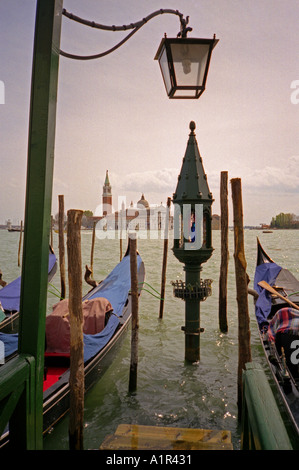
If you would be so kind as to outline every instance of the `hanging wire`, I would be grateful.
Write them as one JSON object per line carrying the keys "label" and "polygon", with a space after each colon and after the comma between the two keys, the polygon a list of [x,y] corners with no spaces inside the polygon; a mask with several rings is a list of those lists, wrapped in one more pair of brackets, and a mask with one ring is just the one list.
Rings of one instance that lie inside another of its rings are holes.
{"label": "hanging wire", "polygon": [[90,60],[100,58],[105,56],[116,50],[135,34],[135,33],[151,19],[159,15],[164,14],[174,14],[180,17],[181,28],[180,32],[177,36],[185,37],[187,32],[192,30],[192,28],[185,28],[189,20],[189,16],[185,21],[182,14],[178,10],[166,9],[161,9],[154,12],[149,15],[136,23],[132,23],[127,25],[117,26],[114,25],[110,26],[100,24],[93,21],[86,20],[66,11],[67,10],[63,9],[62,14],[70,19],[78,22],[85,25],[98,29],[109,31],[124,31],[129,29],[133,29],[123,40],[110,49],[104,52],[97,54],[85,56],[76,55],[65,52],[60,49],[60,55],[69,58],[79,60]]}

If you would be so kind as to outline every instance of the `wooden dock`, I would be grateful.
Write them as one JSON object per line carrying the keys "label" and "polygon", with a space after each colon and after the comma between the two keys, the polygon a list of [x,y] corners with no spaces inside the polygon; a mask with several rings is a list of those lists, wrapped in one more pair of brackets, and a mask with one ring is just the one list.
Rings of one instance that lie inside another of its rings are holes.
{"label": "wooden dock", "polygon": [[233,450],[230,431],[209,430],[199,429],[192,429],[169,427],[149,426],[126,424],[122,424],[117,427],[114,435],[107,436],[100,447],[100,450]]}

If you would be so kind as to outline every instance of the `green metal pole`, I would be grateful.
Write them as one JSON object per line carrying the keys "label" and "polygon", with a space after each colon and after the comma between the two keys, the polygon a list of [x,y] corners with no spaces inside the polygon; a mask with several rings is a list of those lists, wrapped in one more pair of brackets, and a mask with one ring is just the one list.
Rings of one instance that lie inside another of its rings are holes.
{"label": "green metal pole", "polygon": [[[195,295],[194,298],[186,297],[185,302],[185,327],[183,327],[185,334],[185,360],[189,362],[196,362],[200,360],[200,301]],[[186,283],[186,289],[201,285],[200,284],[200,279],[201,265],[197,265],[185,264],[184,268],[186,275],[185,279]]]}
{"label": "green metal pole", "polygon": [[[32,355],[35,359],[36,366],[35,375],[35,391],[34,409],[35,449],[42,449],[43,403],[43,386],[45,331],[45,325],[47,298],[47,287],[52,193],[57,95],[62,8],[63,0],[37,0],[32,76],[28,152],[27,176],[22,275],[20,309],[19,353]],[[13,422],[17,421],[16,415]],[[18,434],[22,435],[22,429]]]}

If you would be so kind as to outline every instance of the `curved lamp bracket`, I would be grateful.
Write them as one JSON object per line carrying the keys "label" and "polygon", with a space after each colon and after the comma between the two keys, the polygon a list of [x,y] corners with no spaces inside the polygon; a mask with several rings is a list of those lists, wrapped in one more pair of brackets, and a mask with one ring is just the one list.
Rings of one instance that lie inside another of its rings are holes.
{"label": "curved lamp bracket", "polygon": [[105,56],[111,53],[117,49],[127,41],[131,37],[143,26],[150,20],[155,17],[162,14],[174,14],[180,17],[180,31],[177,36],[182,38],[186,37],[188,32],[193,30],[191,29],[193,28],[187,27],[189,20],[189,15],[184,20],[183,14],[177,10],[167,9],[161,9],[154,12],[149,15],[136,23],[132,23],[127,25],[117,26],[114,25],[110,26],[100,24],[93,21],[86,20],[70,13],[63,9],[62,14],[70,19],[91,27],[103,30],[110,31],[122,31],[126,30],[131,29],[133,30],[120,42],[110,49],[104,52],[98,54],[85,56],[81,56],[68,53],[60,50],[60,55],[69,58],[79,60],[86,60],[97,59]]}

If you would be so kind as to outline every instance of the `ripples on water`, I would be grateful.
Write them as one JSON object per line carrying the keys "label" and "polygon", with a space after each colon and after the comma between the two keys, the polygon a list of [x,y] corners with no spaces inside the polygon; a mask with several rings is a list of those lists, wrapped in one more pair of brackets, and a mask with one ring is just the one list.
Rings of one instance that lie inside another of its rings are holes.
{"label": "ripples on water", "polygon": [[[229,332],[223,335],[218,329],[218,287],[220,263],[220,231],[213,231],[214,253],[208,262],[203,265],[202,278],[213,278],[212,296],[201,304],[201,325],[205,330],[200,338],[201,356],[199,364],[184,364],[184,335],[180,328],[184,323],[184,302],[173,297],[171,280],[184,279],[183,267],[172,254],[170,239],[169,246],[164,316],[162,320],[158,319],[159,301],[147,292],[143,292],[140,302],[139,355],[137,392],[133,395],[128,395],[128,386],[130,355],[130,331],[112,365],[104,376],[87,395],[85,402],[85,421],[84,440],[86,449],[98,448],[105,437],[114,432],[119,423],[231,430],[234,448],[239,448],[240,434],[237,417],[237,398],[238,328],[233,255],[233,232],[228,233],[230,237],[229,246],[230,254],[228,288],[228,316]],[[264,234],[260,231],[245,230],[245,239],[247,270],[253,284],[256,256],[256,237],[259,236],[264,248],[277,263],[288,268],[296,275],[299,269],[297,243],[298,231],[276,231],[271,234]],[[161,279],[163,240],[138,240],[138,249],[145,263],[147,282],[159,291]],[[9,281],[21,274],[17,265],[17,257],[19,234],[1,230],[0,235],[0,266],[5,280]],[[98,281],[106,276],[119,260],[119,241],[96,239],[94,258],[94,276]],[[68,416],[44,439],[44,449],[68,449]],[[252,348],[253,359],[263,362],[255,321],[252,298],[248,297],[251,320]],[[82,233],[82,266],[90,263],[91,233]],[[48,297],[49,312],[58,299],[50,293]],[[54,249],[58,255],[58,239],[54,233]],[[59,289],[59,271],[52,283]],[[85,283],[84,294],[89,288]]]}

